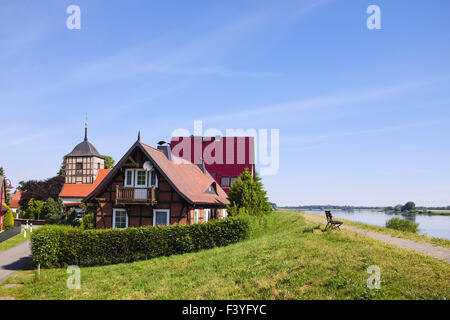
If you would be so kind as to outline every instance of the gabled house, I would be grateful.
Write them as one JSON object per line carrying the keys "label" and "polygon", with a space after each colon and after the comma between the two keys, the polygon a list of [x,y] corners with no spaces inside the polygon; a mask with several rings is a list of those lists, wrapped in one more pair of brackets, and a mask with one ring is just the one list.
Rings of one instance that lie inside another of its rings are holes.
{"label": "gabled house", "polygon": [[203,160],[206,170],[213,176],[216,181],[224,190],[228,194],[231,185],[246,168],[254,175],[255,173],[254,137],[225,137],[219,136],[213,137],[189,136],[187,137],[172,137],[170,144],[173,154],[191,162],[195,164]]}
{"label": "gabled house", "polygon": [[170,146],[166,145],[154,148],[141,142],[139,138],[116,165],[90,194],[83,201],[96,206],[94,222],[96,228],[120,228],[160,225],[192,224],[226,217],[227,195],[206,170],[203,164],[197,165],[181,158],[172,155]]}
{"label": "gabled house", "polygon": [[96,178],[93,184],[67,184],[69,183],[64,184],[59,196],[62,200],[64,206],[67,210],[73,207],[76,211],[80,211],[79,206],[83,199],[93,191],[107,175],[112,169],[100,169],[97,174]]}
{"label": "gabled house", "polygon": [[20,208],[20,204],[19,204],[22,197],[23,191],[16,190],[15,193],[10,195],[11,196],[10,201],[10,206],[9,206],[13,212],[16,216],[17,219],[18,217],[18,216]]}

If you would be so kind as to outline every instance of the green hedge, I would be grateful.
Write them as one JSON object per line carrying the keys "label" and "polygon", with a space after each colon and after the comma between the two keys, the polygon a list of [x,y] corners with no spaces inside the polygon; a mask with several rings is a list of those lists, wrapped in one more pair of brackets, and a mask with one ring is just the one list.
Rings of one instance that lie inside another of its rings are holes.
{"label": "green hedge", "polygon": [[32,233],[31,245],[33,264],[50,268],[70,265],[91,266],[130,262],[158,257],[197,251],[220,246],[224,246],[235,243],[248,237],[250,228],[247,220],[231,217],[224,220],[216,220],[202,224],[129,228],[122,230],[86,230],[64,226],[43,226]]}

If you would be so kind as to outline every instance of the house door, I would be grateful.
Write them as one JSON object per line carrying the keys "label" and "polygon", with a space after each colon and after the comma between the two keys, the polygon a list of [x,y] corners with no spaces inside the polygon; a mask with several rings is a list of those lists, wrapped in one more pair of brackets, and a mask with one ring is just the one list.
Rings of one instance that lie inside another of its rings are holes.
{"label": "house door", "polygon": [[144,170],[136,170],[135,183],[134,198],[140,200],[147,199],[147,172]]}

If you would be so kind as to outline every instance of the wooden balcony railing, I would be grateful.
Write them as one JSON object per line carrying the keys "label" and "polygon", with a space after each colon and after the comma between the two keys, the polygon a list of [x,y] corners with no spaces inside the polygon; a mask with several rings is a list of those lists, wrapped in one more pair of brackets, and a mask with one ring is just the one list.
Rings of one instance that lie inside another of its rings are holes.
{"label": "wooden balcony railing", "polygon": [[116,204],[148,204],[153,205],[157,203],[156,189],[155,187],[143,188],[125,187],[117,185],[116,188]]}

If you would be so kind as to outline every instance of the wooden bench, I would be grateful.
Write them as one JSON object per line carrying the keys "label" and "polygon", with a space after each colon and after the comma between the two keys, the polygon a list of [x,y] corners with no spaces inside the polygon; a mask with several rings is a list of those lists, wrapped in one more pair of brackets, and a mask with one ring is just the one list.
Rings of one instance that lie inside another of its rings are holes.
{"label": "wooden bench", "polygon": [[325,228],[326,231],[329,227],[330,230],[336,229],[340,230],[340,228],[339,228],[343,223],[343,222],[335,220],[334,221],[330,210],[325,210],[326,217],[327,221],[327,224]]}

